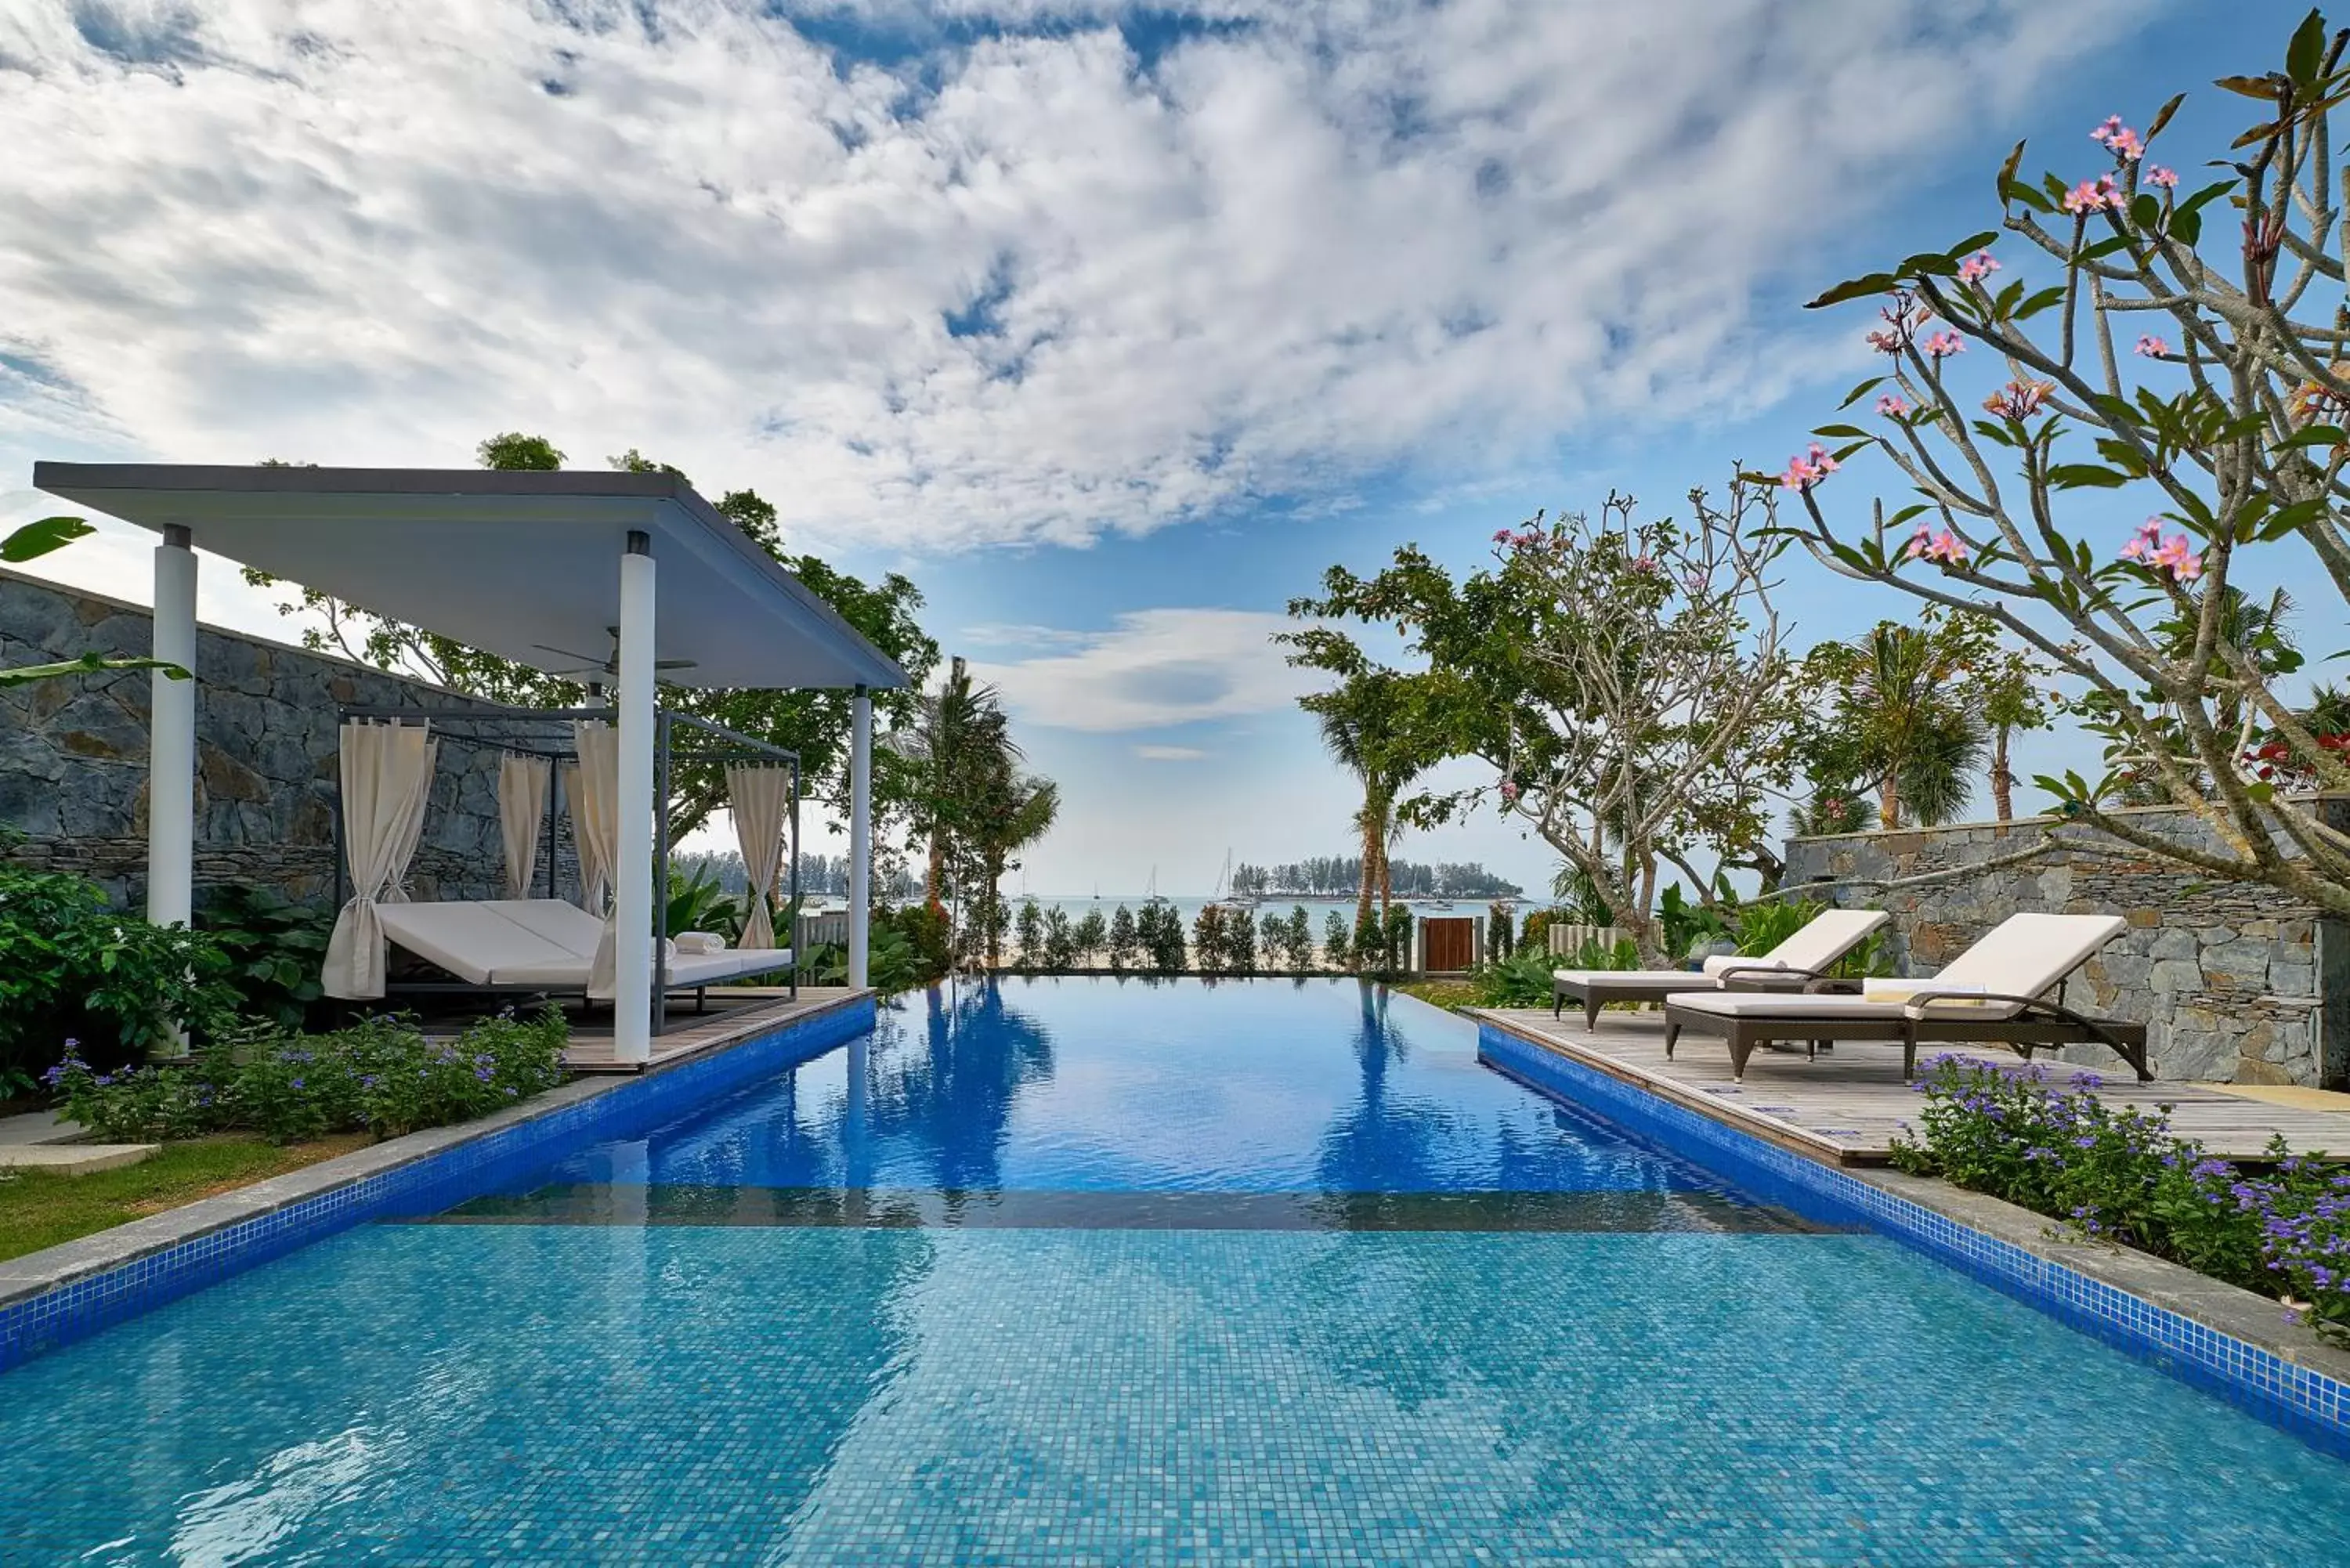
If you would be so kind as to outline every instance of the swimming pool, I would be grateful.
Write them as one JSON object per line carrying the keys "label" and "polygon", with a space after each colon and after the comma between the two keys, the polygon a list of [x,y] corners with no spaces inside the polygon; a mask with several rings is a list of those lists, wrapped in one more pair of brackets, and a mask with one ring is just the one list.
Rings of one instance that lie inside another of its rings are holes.
{"label": "swimming pool", "polygon": [[0,1376],[0,1562],[1130,1563],[2304,1562],[2350,1559],[2350,1466],[1890,1241],[1772,1205],[1479,1065],[1471,1025],[1353,981],[1131,983],[1066,979],[918,995],[852,1044],[702,1105],[639,1137],[596,1146],[439,1213],[350,1231]]}

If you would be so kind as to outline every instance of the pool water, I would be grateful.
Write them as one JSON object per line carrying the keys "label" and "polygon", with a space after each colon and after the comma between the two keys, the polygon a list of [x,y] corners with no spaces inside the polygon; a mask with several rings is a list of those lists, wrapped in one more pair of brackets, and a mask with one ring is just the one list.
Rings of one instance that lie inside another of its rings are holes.
{"label": "pool water", "polygon": [[1701,1170],[1479,1066],[1471,1025],[1353,981],[1139,984],[1066,979],[916,996],[865,1038],[629,1140],[598,1146],[442,1214],[360,1227],[0,1376],[0,1563],[2307,1563],[2350,1560],[2350,1465],[1892,1242],[1752,1200]]}

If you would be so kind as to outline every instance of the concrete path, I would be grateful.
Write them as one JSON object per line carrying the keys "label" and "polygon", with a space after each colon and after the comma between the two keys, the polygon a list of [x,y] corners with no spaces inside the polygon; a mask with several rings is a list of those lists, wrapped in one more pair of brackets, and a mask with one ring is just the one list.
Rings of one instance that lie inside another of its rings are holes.
{"label": "concrete path", "polygon": [[54,1110],[0,1117],[0,1149],[26,1146],[53,1146],[86,1141],[90,1135],[80,1124],[65,1121]]}

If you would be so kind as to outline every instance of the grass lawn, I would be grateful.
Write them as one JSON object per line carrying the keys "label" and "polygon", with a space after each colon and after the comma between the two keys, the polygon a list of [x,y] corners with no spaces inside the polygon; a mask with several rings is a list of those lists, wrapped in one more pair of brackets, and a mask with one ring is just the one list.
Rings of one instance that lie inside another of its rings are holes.
{"label": "grass lawn", "polygon": [[1428,980],[1402,983],[1395,988],[1437,1006],[1452,1009],[1477,1004],[1478,987],[1465,980]]}
{"label": "grass lawn", "polygon": [[165,1210],[232,1189],[361,1147],[373,1140],[366,1134],[348,1134],[281,1147],[254,1135],[231,1133],[169,1144],[141,1164],[80,1176],[50,1171],[0,1171],[0,1260],[16,1257]]}

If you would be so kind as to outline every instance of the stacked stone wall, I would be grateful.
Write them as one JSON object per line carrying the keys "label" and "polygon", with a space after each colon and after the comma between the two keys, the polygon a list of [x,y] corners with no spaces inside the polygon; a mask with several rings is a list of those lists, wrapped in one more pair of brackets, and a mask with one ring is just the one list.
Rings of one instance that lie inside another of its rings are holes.
{"label": "stacked stone wall", "polygon": [[[200,627],[195,664],[197,753],[195,877],[199,904],[211,888],[265,885],[301,901],[328,902],[335,887],[334,815],[341,705],[415,708],[473,705],[443,688],[260,638]],[[144,902],[151,675],[135,671],[83,675],[0,690],[0,823],[25,836],[11,859],[93,876],[126,908]],[[410,886],[418,898],[498,897],[504,877],[495,744],[460,744],[443,741]],[[93,649],[111,657],[142,657],[151,650],[151,618],[142,607],[0,571],[0,667],[66,659]],[[567,823],[558,822],[558,875],[568,890],[573,865]]]}

